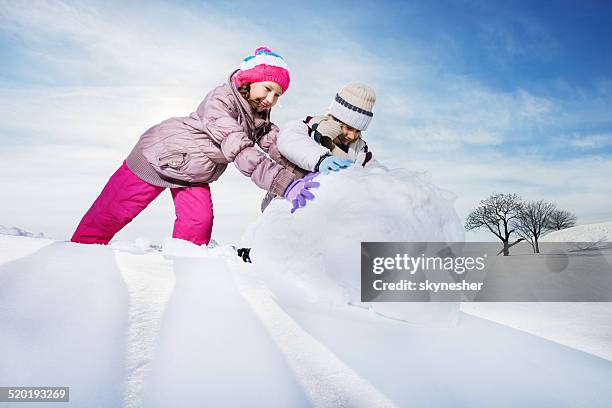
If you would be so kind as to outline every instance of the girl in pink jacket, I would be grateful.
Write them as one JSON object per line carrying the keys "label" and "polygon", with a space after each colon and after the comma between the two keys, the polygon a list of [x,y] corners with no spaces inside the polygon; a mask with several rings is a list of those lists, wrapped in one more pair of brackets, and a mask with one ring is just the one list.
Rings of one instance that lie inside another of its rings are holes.
{"label": "girl in pink jacket", "polygon": [[166,188],[170,188],[175,208],[176,218],[172,237],[190,241],[198,245],[208,244],[212,235],[213,209],[209,184],[219,178],[230,162],[260,187],[293,202],[295,207],[314,197],[308,188],[319,186],[310,175],[304,178],[306,172],[285,159],[279,152],[276,143],[279,128],[270,121],[270,111],[290,84],[289,71],[283,58],[266,47],[261,47],[242,61],[240,69],[233,72],[226,83],[210,91],[196,111],[185,117],[170,118],[148,129],[141,137],[119,169],[113,174],[100,194],[79,224],[70,241],[81,243],[107,244],[114,236]]}

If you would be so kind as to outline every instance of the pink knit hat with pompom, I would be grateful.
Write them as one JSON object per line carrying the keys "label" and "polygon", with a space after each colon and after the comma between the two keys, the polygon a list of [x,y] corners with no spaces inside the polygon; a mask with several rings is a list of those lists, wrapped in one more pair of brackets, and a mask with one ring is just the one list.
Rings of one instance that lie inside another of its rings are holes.
{"label": "pink knit hat with pompom", "polygon": [[287,65],[282,57],[276,53],[272,52],[269,48],[263,46],[256,49],[253,54],[245,58],[240,65],[240,70],[234,75],[233,80],[236,86],[240,87],[243,82],[253,82],[272,81],[278,84],[282,89],[284,94],[289,86],[290,81],[290,77]]}

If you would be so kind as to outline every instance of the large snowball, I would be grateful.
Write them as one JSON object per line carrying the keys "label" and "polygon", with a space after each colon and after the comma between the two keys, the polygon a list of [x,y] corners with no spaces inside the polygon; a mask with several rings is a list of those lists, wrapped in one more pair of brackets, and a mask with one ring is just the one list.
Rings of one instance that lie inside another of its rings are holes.
{"label": "large snowball", "polygon": [[379,314],[406,321],[423,323],[430,322],[436,323],[457,317],[458,303],[360,303],[360,242],[365,241],[438,241],[447,242],[464,240],[464,231],[460,220],[453,207],[454,195],[433,185],[427,173],[412,172],[404,169],[390,170],[375,162],[365,168],[358,166],[325,176],[321,175],[314,180],[322,183],[320,187],[312,190],[317,197],[295,213],[290,215],[290,202],[280,199],[275,199],[249,231],[247,240],[252,248],[251,255],[255,269],[263,278],[281,303],[294,307],[307,306],[327,307],[352,304],[371,309]]}

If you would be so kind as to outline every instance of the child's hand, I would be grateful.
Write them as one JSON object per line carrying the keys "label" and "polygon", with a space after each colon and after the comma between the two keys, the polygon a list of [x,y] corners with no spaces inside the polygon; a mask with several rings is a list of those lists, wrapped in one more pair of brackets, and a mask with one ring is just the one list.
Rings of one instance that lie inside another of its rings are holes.
{"label": "child's hand", "polygon": [[290,213],[294,213],[297,209],[306,205],[306,200],[312,200],[315,196],[308,190],[311,188],[318,187],[320,183],[311,180],[320,173],[311,173],[301,179],[296,180],[289,185],[284,194],[284,198],[293,203],[293,206]]}
{"label": "child's hand", "polygon": [[316,126],[316,131],[320,133],[323,136],[333,140],[337,137],[342,134],[341,124],[331,118],[323,120]]}
{"label": "child's hand", "polygon": [[352,164],[352,162],[348,160],[335,156],[328,156],[322,160],[320,164],[318,169],[321,173],[325,175],[332,171],[338,171],[350,167]]}

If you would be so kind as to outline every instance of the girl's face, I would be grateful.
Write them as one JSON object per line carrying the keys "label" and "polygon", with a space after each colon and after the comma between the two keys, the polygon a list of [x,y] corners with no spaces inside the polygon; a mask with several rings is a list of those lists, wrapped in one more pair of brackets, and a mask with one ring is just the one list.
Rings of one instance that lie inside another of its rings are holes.
{"label": "girl's face", "polygon": [[344,144],[348,144],[354,141],[360,137],[361,135],[361,131],[347,125],[343,123],[341,123],[342,134],[340,136],[339,134],[340,141]]}
{"label": "girl's face", "polygon": [[250,100],[252,106],[259,112],[272,108],[277,102],[282,93],[282,88],[274,82],[270,81],[266,81],[262,82],[255,82],[250,84]]}

